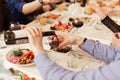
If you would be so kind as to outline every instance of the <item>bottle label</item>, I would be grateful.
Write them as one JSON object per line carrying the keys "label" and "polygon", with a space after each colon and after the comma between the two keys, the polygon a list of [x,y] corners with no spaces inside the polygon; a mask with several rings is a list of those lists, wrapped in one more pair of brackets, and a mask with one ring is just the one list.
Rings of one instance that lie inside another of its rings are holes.
{"label": "bottle label", "polygon": [[21,44],[30,42],[27,40],[29,39],[22,39],[20,40],[16,40],[16,44]]}
{"label": "bottle label", "polygon": [[15,38],[18,38],[27,37],[27,35],[25,31],[23,30],[16,30],[18,31],[13,31],[15,34]]}

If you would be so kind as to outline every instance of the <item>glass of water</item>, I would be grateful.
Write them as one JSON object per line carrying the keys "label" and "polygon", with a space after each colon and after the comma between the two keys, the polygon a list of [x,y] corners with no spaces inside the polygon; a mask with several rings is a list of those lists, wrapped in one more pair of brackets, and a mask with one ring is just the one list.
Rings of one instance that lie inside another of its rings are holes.
{"label": "glass of water", "polygon": [[4,36],[1,32],[0,37],[0,49],[4,48],[8,47],[7,46],[4,41]]}

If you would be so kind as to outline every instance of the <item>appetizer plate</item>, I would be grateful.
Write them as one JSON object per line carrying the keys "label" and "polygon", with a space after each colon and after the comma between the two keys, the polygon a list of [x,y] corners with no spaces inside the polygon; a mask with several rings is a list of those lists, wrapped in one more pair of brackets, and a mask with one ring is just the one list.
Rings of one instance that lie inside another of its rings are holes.
{"label": "appetizer plate", "polygon": [[[21,64],[16,62],[15,60],[16,60],[16,58],[18,58],[18,57],[15,57],[14,53],[13,52],[18,50],[23,50],[23,49],[26,50],[26,49],[29,49],[31,51],[31,49],[27,47],[23,47],[23,46],[22,47],[14,48],[12,50],[8,51],[8,53],[6,55],[5,60],[10,63],[10,64],[17,65],[17,66],[32,66],[36,64],[33,62],[33,59],[31,59],[32,60],[32,62],[29,63],[26,63],[26,64]],[[12,61],[10,60],[10,57],[14,55],[14,58],[12,58]],[[26,54],[26,53],[23,53],[23,54]],[[17,60],[19,60],[17,59]],[[21,57],[21,56],[20,56]],[[13,61],[13,62],[12,62]],[[14,62],[15,61],[15,62]]]}
{"label": "appetizer plate", "polygon": [[91,25],[93,23],[94,19],[91,17],[81,17],[79,18],[81,22],[82,21],[85,25]]}
{"label": "appetizer plate", "polygon": [[103,30],[105,25],[100,21],[96,21],[98,22],[94,22],[93,25],[94,26],[96,30]]}
{"label": "appetizer plate", "polygon": [[52,23],[56,21],[58,21],[64,17],[64,16],[65,15],[61,14],[55,13],[57,14],[53,14],[58,16],[56,19],[50,18],[47,20],[48,23]]}
{"label": "appetizer plate", "polygon": [[62,4],[58,6],[57,6],[56,10],[60,12],[65,11],[67,11],[69,6],[72,4],[69,3],[64,3]]}
{"label": "appetizer plate", "polygon": [[[61,20],[59,19],[63,18],[64,15],[63,14],[55,13],[47,12],[49,13],[46,13],[40,16],[39,19],[43,17],[46,18],[46,24],[49,23],[54,23],[56,21]],[[41,19],[41,21],[42,21],[42,20]]]}

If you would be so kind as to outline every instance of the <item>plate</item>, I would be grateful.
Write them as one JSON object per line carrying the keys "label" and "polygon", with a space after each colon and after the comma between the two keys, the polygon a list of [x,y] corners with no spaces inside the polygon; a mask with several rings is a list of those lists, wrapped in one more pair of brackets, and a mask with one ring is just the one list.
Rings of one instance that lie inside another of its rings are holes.
{"label": "plate", "polygon": [[79,18],[81,22],[82,21],[85,25],[91,25],[94,20],[92,19],[94,18],[88,17],[81,17]]}
{"label": "plate", "polygon": [[64,54],[64,53],[57,52],[53,51],[46,51],[48,55],[48,56],[52,61],[61,66],[65,68],[66,69],[73,71],[83,71],[88,70],[95,69],[101,66],[103,66],[107,64],[106,62],[100,60],[93,57],[89,54],[85,52],[82,50],[72,50],[68,52]]}
{"label": "plate", "polygon": [[120,25],[120,15],[115,15],[117,16],[110,16],[110,17],[116,24]]}
{"label": "plate", "polygon": [[[22,56],[16,57],[16,56],[11,60],[13,61],[10,61],[10,57],[14,55],[13,52],[14,51],[21,49],[29,49],[31,52],[31,49],[27,47],[25,47],[21,46],[23,47],[14,48],[11,50],[7,52],[9,53],[7,53],[5,58],[7,62],[9,62],[11,64],[19,66],[32,66],[36,64],[34,62],[31,62],[27,64],[19,64],[17,63],[18,59],[14,59],[16,58],[20,58]],[[31,60],[33,61],[33,59]],[[24,54],[24,53],[23,52],[23,54]],[[16,60],[17,60],[17,61],[16,61]]]}
{"label": "plate", "polygon": [[105,25],[100,21],[96,21],[98,22],[94,22],[93,25],[94,26],[96,30],[103,30]]}
{"label": "plate", "polygon": [[[63,17],[63,15],[58,13],[52,13],[48,12],[50,13],[45,13],[44,15],[40,16],[40,18],[38,19],[40,19],[40,24],[41,22],[41,21],[45,21],[47,23],[52,23],[59,20]],[[43,18],[47,20],[42,20],[41,19],[43,19]]]}
{"label": "plate", "polygon": [[[52,12],[52,14],[57,16],[59,16],[54,19],[55,18],[50,18],[46,21],[49,23],[52,23],[56,21],[59,21],[62,17],[63,19],[63,14],[57,14],[59,13],[53,14]],[[51,13],[50,13],[50,14],[51,14]]]}
{"label": "plate", "polygon": [[56,10],[60,12],[69,10],[67,8],[72,4],[68,3],[63,3],[65,4],[58,5],[56,9]]}

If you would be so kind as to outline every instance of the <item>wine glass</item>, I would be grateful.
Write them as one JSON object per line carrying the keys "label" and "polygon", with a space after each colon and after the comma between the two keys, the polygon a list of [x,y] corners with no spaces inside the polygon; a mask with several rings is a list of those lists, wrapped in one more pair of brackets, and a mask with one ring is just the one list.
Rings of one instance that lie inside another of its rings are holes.
{"label": "wine glass", "polygon": [[83,22],[75,20],[76,21],[72,22],[73,25],[76,29],[77,34],[79,34],[78,29],[83,26]]}

